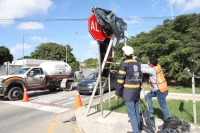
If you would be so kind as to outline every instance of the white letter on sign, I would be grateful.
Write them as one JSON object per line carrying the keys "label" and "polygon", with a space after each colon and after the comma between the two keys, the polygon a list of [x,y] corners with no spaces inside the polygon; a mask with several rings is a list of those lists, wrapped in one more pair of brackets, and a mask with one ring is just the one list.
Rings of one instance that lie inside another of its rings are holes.
{"label": "white letter on sign", "polygon": [[97,23],[98,22],[95,22],[96,30],[98,32],[99,32],[99,28],[98,30],[99,26]]}
{"label": "white letter on sign", "polygon": [[91,25],[91,31],[93,29],[95,32],[94,22],[92,20]]}

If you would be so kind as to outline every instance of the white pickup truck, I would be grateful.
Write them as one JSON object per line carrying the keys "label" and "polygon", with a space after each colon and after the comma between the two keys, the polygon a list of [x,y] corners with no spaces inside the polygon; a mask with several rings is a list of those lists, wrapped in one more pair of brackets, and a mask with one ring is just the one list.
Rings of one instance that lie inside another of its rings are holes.
{"label": "white pickup truck", "polygon": [[10,75],[0,76],[0,94],[4,94],[3,95],[8,97],[11,101],[19,100],[23,98],[24,88],[28,89],[27,90],[27,91],[32,90],[45,89],[49,89],[50,91],[54,91],[58,88],[62,88],[64,90],[71,90],[73,86],[74,79],[72,76],[72,69],[67,63],[63,62],[45,62],[39,65],[39,67],[23,68],[17,71]]}

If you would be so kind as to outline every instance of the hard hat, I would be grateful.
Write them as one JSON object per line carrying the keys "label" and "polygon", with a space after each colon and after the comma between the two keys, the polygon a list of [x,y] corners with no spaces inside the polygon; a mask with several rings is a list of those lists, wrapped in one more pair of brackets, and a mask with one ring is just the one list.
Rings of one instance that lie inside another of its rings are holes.
{"label": "hard hat", "polygon": [[124,53],[128,56],[134,53],[134,51],[132,47],[128,46],[123,46],[122,49]]}

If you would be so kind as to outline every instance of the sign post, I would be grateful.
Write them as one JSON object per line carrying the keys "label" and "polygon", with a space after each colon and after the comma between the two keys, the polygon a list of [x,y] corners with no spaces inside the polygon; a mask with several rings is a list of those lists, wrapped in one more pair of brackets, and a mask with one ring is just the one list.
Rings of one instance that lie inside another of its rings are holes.
{"label": "sign post", "polygon": [[99,75],[98,79],[101,81],[99,81],[100,91],[100,98],[101,114],[103,119],[103,112],[102,97],[102,84],[101,75],[102,71],[101,68],[102,70],[101,65],[102,65],[101,63],[100,48],[100,42],[98,41],[104,41],[106,37],[106,35],[103,31],[103,30],[99,24],[98,24],[96,19],[95,14],[93,14],[89,17],[88,22],[88,30],[94,39],[95,40],[97,40],[97,42],[99,50],[98,49],[99,57],[98,61],[99,67]]}

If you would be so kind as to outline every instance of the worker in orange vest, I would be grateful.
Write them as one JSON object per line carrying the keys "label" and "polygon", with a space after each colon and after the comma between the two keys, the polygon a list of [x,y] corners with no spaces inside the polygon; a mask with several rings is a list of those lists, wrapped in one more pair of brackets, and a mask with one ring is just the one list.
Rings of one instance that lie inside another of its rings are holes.
{"label": "worker in orange vest", "polygon": [[148,104],[149,111],[152,113],[152,116],[154,111],[153,108],[153,103],[152,99],[153,97],[157,97],[157,99],[164,115],[164,122],[169,117],[169,113],[166,101],[166,98],[168,94],[168,88],[167,83],[164,77],[161,66],[158,64],[158,60],[156,58],[152,57],[150,57],[148,61],[148,64],[141,64],[141,69],[142,73],[146,73],[149,74],[149,78],[151,91],[150,92],[146,94],[146,97]]}

